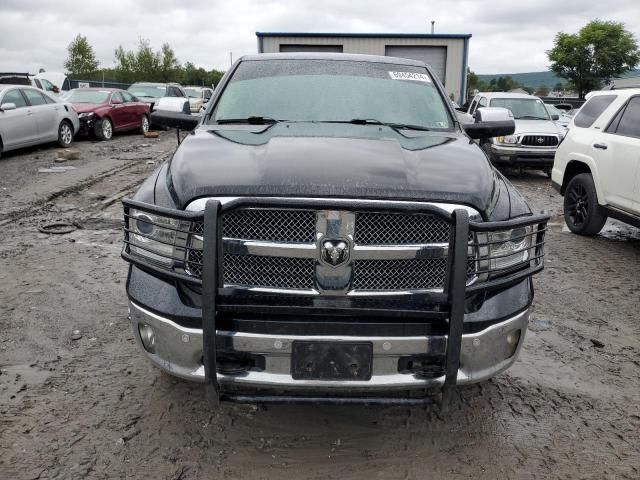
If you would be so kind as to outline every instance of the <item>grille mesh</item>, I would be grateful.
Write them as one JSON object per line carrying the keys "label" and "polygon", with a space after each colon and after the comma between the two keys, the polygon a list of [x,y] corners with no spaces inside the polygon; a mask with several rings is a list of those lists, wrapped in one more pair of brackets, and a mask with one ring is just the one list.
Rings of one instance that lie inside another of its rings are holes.
{"label": "grille mesh", "polygon": [[[542,146],[540,147],[557,146],[558,144],[558,138],[554,136],[544,135],[526,135],[522,138],[521,143],[522,145],[531,146]],[[542,141],[538,140],[542,139]]]}
{"label": "grille mesh", "polygon": [[358,213],[356,220],[354,240],[356,244],[367,245],[406,244],[437,243],[446,243],[449,239],[450,225],[445,221],[431,215],[415,215],[380,213]]}
{"label": "grille mesh", "polygon": [[223,236],[229,238],[236,238],[248,240],[276,241],[300,243],[309,243],[315,240],[316,216],[314,211],[304,210],[247,209],[243,209],[226,214],[223,218]]}
{"label": "grille mesh", "polygon": [[247,255],[224,254],[223,262],[224,266],[224,283],[243,286],[303,289],[310,289],[314,287],[314,269],[315,261],[311,259]]}
{"label": "grille mesh", "polygon": [[[439,258],[435,259],[393,260],[357,260],[353,266],[353,288],[358,290],[373,291],[400,290],[441,289],[445,286],[447,270],[447,258]],[[472,278],[476,270],[474,257],[469,257],[467,264],[467,275],[468,279]]]}

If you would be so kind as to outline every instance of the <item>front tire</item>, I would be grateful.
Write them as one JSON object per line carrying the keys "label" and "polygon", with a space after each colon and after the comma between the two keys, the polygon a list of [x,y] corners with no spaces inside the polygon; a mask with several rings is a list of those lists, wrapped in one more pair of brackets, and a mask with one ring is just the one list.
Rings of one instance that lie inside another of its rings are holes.
{"label": "front tire", "polygon": [[72,125],[68,121],[64,120],[59,124],[58,134],[58,138],[57,142],[59,146],[63,148],[67,148],[72,145],[74,136],[73,129]]}
{"label": "front tire", "polygon": [[143,115],[141,119],[141,121],[139,129],[140,133],[144,135],[146,133],[149,131],[149,125],[150,127],[149,120],[147,116],[148,115]]}
{"label": "front tire", "polygon": [[598,234],[606,222],[607,218],[598,203],[595,187],[592,176],[587,173],[582,173],[572,178],[567,186],[564,197],[564,213],[565,221],[569,229],[574,233],[588,236]]}
{"label": "front tire", "polygon": [[97,138],[101,140],[110,140],[113,135],[113,126],[109,118],[103,118],[103,119],[96,121],[94,128],[94,132]]}

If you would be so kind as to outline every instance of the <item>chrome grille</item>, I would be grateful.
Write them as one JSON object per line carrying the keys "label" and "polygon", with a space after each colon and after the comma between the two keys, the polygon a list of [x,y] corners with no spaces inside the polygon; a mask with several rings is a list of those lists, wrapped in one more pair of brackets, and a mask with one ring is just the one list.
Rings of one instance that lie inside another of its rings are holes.
{"label": "chrome grille", "polygon": [[248,287],[280,288],[291,289],[312,289],[314,284],[315,260],[307,258],[270,257],[266,256],[248,255],[224,254],[223,259],[223,280],[225,285],[234,285]]}
{"label": "chrome grille", "polygon": [[431,215],[417,214],[413,215],[388,213],[372,213],[364,212],[357,215],[354,239],[355,244],[369,245],[412,244],[437,243],[445,243],[449,241],[450,227],[447,222]]}
{"label": "chrome grille", "polygon": [[302,243],[309,243],[315,240],[315,226],[316,216],[314,211],[306,210],[247,209],[232,212],[223,217],[223,237],[251,240],[272,241]]}
{"label": "chrome grille", "polygon": [[[337,271],[319,273],[319,269],[328,268],[321,260],[317,238],[330,238],[342,235],[350,244],[352,258],[341,272],[347,278],[340,292],[356,291],[390,293],[403,291],[443,289],[447,278],[447,249],[451,228],[450,224],[434,215],[417,214],[312,210],[247,208],[226,213],[222,218],[224,243],[222,280],[224,285],[248,288],[295,290],[331,293],[331,287],[324,288],[317,275],[335,275]],[[202,277],[202,249],[204,230],[202,222],[195,222],[192,226],[190,239],[186,253],[185,272],[197,277]],[[475,277],[477,260],[470,251],[467,273],[469,282]],[[346,229],[340,234],[326,230],[335,226],[336,221]],[[470,232],[469,241],[474,242],[474,235]],[[425,257],[422,248],[430,249]]]}
{"label": "chrome grille", "polygon": [[524,135],[521,141],[521,145],[530,146],[545,147],[558,146],[558,137],[554,136],[546,135]]}

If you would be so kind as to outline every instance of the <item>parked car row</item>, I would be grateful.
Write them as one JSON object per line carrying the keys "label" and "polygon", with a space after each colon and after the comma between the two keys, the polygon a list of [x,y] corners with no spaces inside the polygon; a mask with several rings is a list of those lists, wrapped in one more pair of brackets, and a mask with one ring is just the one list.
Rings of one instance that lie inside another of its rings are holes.
{"label": "parked car row", "polygon": [[76,88],[57,96],[60,89],[44,78],[28,74],[14,73],[0,73],[0,152],[55,141],[61,146],[70,147],[76,134],[88,134],[102,140],[110,140],[115,132],[138,129],[143,134],[150,129],[150,113],[155,108],[176,110],[187,114],[198,113],[210,99],[213,91],[205,87],[190,87],[186,89],[175,83],[135,83],[127,90],[111,88]]}

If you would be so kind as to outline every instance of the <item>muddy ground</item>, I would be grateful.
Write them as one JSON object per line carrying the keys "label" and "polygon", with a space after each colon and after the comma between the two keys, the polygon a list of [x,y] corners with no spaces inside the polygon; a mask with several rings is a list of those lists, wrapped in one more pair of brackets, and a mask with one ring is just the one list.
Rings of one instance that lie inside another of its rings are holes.
{"label": "muddy ground", "polygon": [[[553,214],[548,240],[546,271],[537,277],[535,306],[524,349],[515,367],[488,382],[459,390],[459,399],[447,417],[432,408],[376,407],[255,406],[226,404],[218,411],[208,409],[203,387],[171,378],[152,367],[138,351],[128,323],[124,284],[127,266],[120,258],[120,198],[130,192],[175,148],[175,135],[162,131],[160,139],[146,139],[138,135],[117,136],[112,142],[77,141],[82,158],[57,165],[77,167],[62,173],[37,173],[52,164],[57,148],[51,147],[5,154],[0,162],[0,479],[149,478],[179,480],[213,478],[405,479],[424,478],[584,478],[595,479],[640,478],[640,231],[611,221],[600,236],[584,238],[568,233],[562,219],[562,199],[551,188],[548,179],[537,172],[509,176],[536,209]],[[64,236],[40,233],[39,225],[73,221],[82,227]]]}

